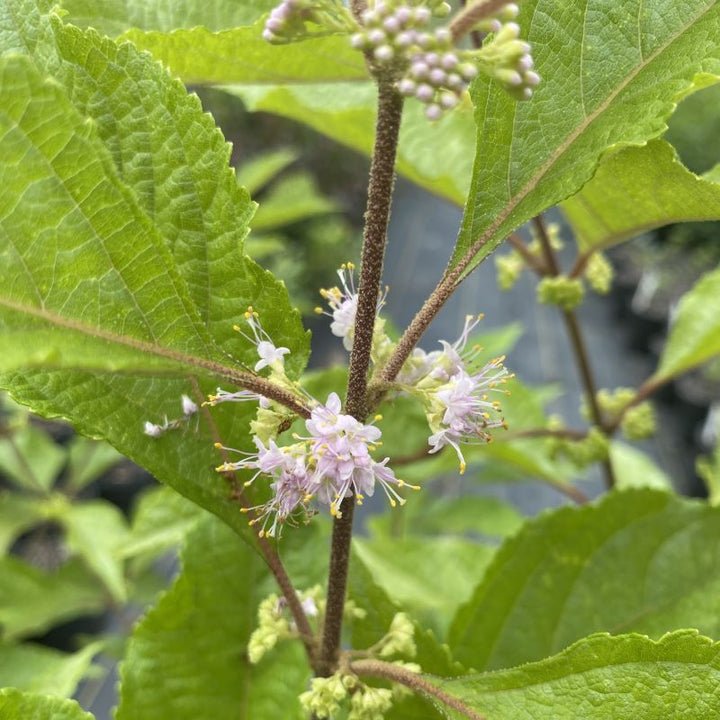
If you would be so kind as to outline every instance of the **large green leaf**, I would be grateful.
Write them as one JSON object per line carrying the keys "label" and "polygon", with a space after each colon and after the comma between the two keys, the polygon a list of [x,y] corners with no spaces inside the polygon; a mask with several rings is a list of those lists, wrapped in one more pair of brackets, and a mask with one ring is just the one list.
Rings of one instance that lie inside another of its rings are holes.
{"label": "large green leaf", "polygon": [[288,643],[273,651],[256,666],[250,665],[245,655],[248,638],[255,627],[257,603],[272,589],[267,580],[268,572],[263,562],[227,528],[212,517],[205,517],[189,536],[182,558],[183,571],[171,589],[134,630],[121,671],[121,696],[116,720],[218,720],[292,718],[298,716],[297,697],[305,688],[309,672],[300,642]]}
{"label": "large green leaf", "polygon": [[611,246],[648,230],[672,223],[720,219],[720,186],[695,175],[684,167],[670,145],[662,140],[654,140],[644,146],[624,148],[603,161],[593,178],[575,195],[562,203],[562,209],[572,227],[579,246],[584,251]]}
{"label": "large green leaf", "polygon": [[93,716],[85,711],[74,701],[11,689],[0,690],[0,716],[5,720],[94,720]]}
{"label": "large green leaf", "polygon": [[233,0],[185,0],[181,3],[164,0],[63,0],[60,4],[68,13],[68,19],[72,24],[84,27],[91,26],[110,36],[116,35],[130,28],[168,32],[180,28],[190,28],[202,26],[212,31],[226,30],[253,23],[258,17],[276,4],[275,0],[244,0],[240,3]]}
{"label": "large green leaf", "polygon": [[[706,720],[717,715],[720,705],[720,645],[692,632],[680,631],[665,636],[658,643],[640,635],[624,635],[617,637],[594,635],[579,642],[559,655],[516,669],[450,679],[424,677],[427,681],[488,720],[634,720],[667,720],[671,717],[686,720]],[[465,713],[452,711],[445,706],[446,716],[455,720],[470,717]]]}
{"label": "large green leaf", "polygon": [[720,636],[720,575],[716,560],[720,545],[720,510],[657,491],[639,490],[612,493],[596,504],[546,513],[531,522],[499,549],[469,603],[458,612],[450,632],[450,644],[459,662],[479,670],[509,667],[547,657],[588,634],[599,631],[618,632],[636,631],[658,637],[671,628],[694,627],[711,637]]}
{"label": "large green leaf", "polygon": [[363,55],[350,47],[347,35],[331,35],[283,45],[271,45],[262,38],[264,23],[260,22],[252,26],[214,33],[203,27],[177,30],[167,33],[130,30],[118,38],[133,41],[139,48],[149,51],[188,83],[242,83],[279,85],[287,83],[363,81],[369,79]]}
{"label": "large green leaf", "polygon": [[117,507],[106,501],[90,501],[70,505],[58,518],[66,530],[66,541],[69,549],[80,556],[105,585],[112,596],[119,603],[126,602],[127,596],[123,567],[120,557],[122,546],[128,538],[129,532],[123,514]]}
{"label": "large green leaf", "polygon": [[100,612],[109,606],[109,599],[95,576],[78,561],[71,561],[65,564],[56,572],[46,572],[12,557],[0,558],[0,626],[3,637],[9,639],[42,633],[58,623],[86,614]]}
{"label": "large green leaf", "polygon": [[3,363],[38,370],[2,375],[0,381],[15,397],[43,414],[68,416],[86,434],[104,437],[158,477],[244,532],[246,526],[229,497],[229,485],[212,470],[219,460],[212,446],[217,437],[236,447],[246,441],[250,408],[214,411],[214,429],[203,420],[198,429],[150,440],[142,435],[142,423],[180,416],[180,394],[196,395],[192,378],[197,378],[201,392],[213,392],[222,377],[231,377],[242,364],[255,364],[255,350],[231,328],[249,304],[259,310],[264,327],[277,343],[294,349],[287,370],[297,376],[307,360],[308,340],[280,282],[240,254],[253,206],[228,164],[229,148],[195,98],[129,43],[120,46],[42,15],[30,0],[5,0],[0,6],[1,50],[31,53],[28,57],[7,56],[3,61],[0,173],[5,189],[0,207],[0,252],[3,262],[0,326],[12,353]]}
{"label": "large green leaf", "polygon": [[0,687],[13,687],[21,690],[68,697],[73,695],[79,682],[83,679],[100,647],[98,643],[92,644],[73,654],[67,654],[39,645],[26,643],[20,645],[0,644]]}
{"label": "large green leaf", "polygon": [[666,380],[699,365],[720,353],[720,266],[703,276],[693,288],[681,299],[674,322],[661,356],[659,366],[654,376],[654,380]]}
{"label": "large green leaf", "polygon": [[[367,155],[372,152],[376,111],[376,90],[370,83],[302,83],[266,87],[253,85],[235,85],[222,87],[227,92],[241,98],[250,110],[270,112],[299,121],[346,145]],[[407,101],[402,121],[397,159],[397,171],[422,187],[459,205],[464,203],[469,186],[476,135],[470,103],[465,103],[436,123],[428,123],[420,103]]]}
{"label": "large green leaf", "polygon": [[[359,650],[367,648],[376,643],[386,634],[395,615],[401,609],[374,580],[369,567],[356,555],[351,562],[351,569],[348,584],[348,595],[366,614],[365,619],[353,621],[351,627],[353,649]],[[418,653],[412,661],[421,665],[424,671],[448,677],[463,674],[463,668],[452,660],[447,646],[440,643],[430,629],[423,631],[416,622],[414,638]],[[397,703],[387,715],[388,720],[432,720],[443,717],[418,696],[410,696]]]}
{"label": "large green leaf", "polygon": [[[368,569],[376,583],[396,602],[407,611],[415,614],[424,625],[437,629],[441,636],[445,634],[451,620],[460,604],[468,600],[478,579],[491,560],[494,548],[461,538],[448,536],[438,536],[431,538],[410,537],[402,539],[396,538],[356,539],[354,547],[356,554]],[[388,552],[389,544],[393,549]]]}
{"label": "large green leaf", "polygon": [[477,110],[478,144],[472,184],[453,260],[456,264],[478,242],[483,246],[475,255],[471,267],[495,248],[503,238],[530,218],[578,191],[592,175],[602,154],[612,146],[641,144],[661,134],[678,98],[692,87],[694,75],[702,69],[705,58],[717,55],[720,42],[720,6],[713,0],[630,0],[620,3],[613,0],[588,0],[582,3],[567,3],[556,0],[535,0],[522,3],[518,23],[532,46],[538,72],[543,79],[531,102],[516,103],[498,84],[483,78],[477,80],[470,92]]}

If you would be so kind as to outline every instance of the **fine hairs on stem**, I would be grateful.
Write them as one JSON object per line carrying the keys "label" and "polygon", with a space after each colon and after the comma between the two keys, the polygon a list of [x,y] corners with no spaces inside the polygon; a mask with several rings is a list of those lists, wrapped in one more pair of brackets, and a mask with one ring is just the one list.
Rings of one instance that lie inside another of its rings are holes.
{"label": "fine hairs on stem", "polygon": [[[402,97],[397,90],[392,77],[382,76],[378,78],[378,110],[375,141],[369,180],[354,336],[350,362],[346,406],[346,412],[361,422],[368,414],[367,379],[370,363],[373,334],[383,266],[394,180],[395,163],[403,103]],[[317,666],[320,675],[329,675],[333,673],[338,659],[350,553],[354,500],[353,496],[343,499],[338,517],[334,520],[327,594],[327,607]]]}

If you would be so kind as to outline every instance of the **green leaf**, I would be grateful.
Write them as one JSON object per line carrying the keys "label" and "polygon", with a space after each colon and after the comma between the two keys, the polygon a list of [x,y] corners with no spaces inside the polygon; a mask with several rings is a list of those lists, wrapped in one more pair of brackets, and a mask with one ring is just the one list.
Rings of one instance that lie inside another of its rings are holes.
{"label": "green leaf", "polygon": [[126,602],[127,594],[122,563],[119,557],[122,546],[129,534],[123,514],[116,506],[104,501],[90,501],[69,505],[59,518],[66,531],[66,542],[69,548],[80,556],[105,585],[112,596],[119,603]]}
{"label": "green leaf", "polygon": [[0,690],[0,713],[4,720],[95,720],[92,715],[83,711],[81,707],[74,701],[31,693],[27,693],[12,689]]}
{"label": "green leaf", "polygon": [[715,559],[720,548],[720,512],[704,504],[685,500],[649,489],[611,493],[597,503],[579,508],[569,507],[546,513],[524,525],[523,530],[501,546],[470,601],[456,614],[450,633],[450,644],[459,662],[480,670],[508,667],[541,659],[559,651],[588,634],[602,630],[614,633],[638,631],[658,638],[670,628],[695,627],[711,637],[720,635],[720,576]]}
{"label": "green leaf", "polygon": [[9,431],[0,436],[0,472],[23,488],[44,494],[51,488],[66,460],[66,451],[54,442],[48,434],[33,425],[28,425],[21,429]]}
{"label": "green leaf", "polygon": [[592,179],[575,195],[562,203],[562,209],[572,227],[580,249],[585,252],[611,246],[649,230],[672,223],[720,219],[720,186],[695,175],[684,167],[670,145],[662,140],[654,140],[644,146],[624,148],[603,161]]}
{"label": "green leaf", "polygon": [[219,31],[253,23],[263,13],[269,10],[276,4],[274,0],[245,0],[238,2],[231,0],[215,0],[208,2],[201,0],[185,0],[181,3],[169,3],[161,0],[63,0],[61,5],[68,13],[68,19],[72,24],[83,27],[91,26],[110,36],[114,36],[130,28],[168,32],[180,28],[190,28],[201,26],[213,31]]}
{"label": "green leaf", "polygon": [[701,364],[720,353],[720,266],[703,276],[689,292],[685,294],[681,300],[657,369],[652,381],[664,381]]}
{"label": "green leaf", "polygon": [[[229,85],[221,88],[229,93],[242,99],[250,110],[269,112],[296,120],[366,155],[370,155],[373,146],[376,111],[376,89],[369,83],[301,83],[266,87],[254,85]],[[421,103],[407,102],[404,111],[397,160],[397,171],[420,186],[458,205],[464,204],[469,186],[476,135],[470,103],[465,103],[436,123],[430,123],[426,120]]]}
{"label": "green leaf", "polygon": [[537,70],[543,79],[530,102],[516,102],[496,83],[481,76],[470,90],[477,112],[478,142],[475,166],[463,223],[452,261],[455,265],[474,247],[470,269],[491,252],[509,233],[534,216],[577,192],[590,179],[603,153],[614,146],[639,145],[662,134],[677,99],[693,87],[693,79],[709,56],[717,57],[720,34],[720,6],[713,0],[685,0],[679,5],[673,0],[635,0],[619,3],[609,0],[589,0],[584,3],[560,3],[555,0],[535,0],[522,3],[517,21],[532,48]]}
{"label": "green leaf", "polygon": [[38,498],[29,498],[12,491],[5,491],[0,494],[0,556],[5,555],[17,537],[45,518],[45,501]]}
{"label": "green leaf", "polygon": [[[715,715],[720,704],[720,645],[691,631],[680,631],[664,636],[658,643],[640,635],[624,635],[617,637],[594,635],[579,642],[559,655],[516,669],[451,679],[423,677],[430,683],[488,720],[594,720],[663,720],[680,717],[684,720],[705,720]],[[455,712],[446,708],[446,718],[469,718],[467,713]]]}
{"label": "green leaf", "polygon": [[256,307],[272,340],[293,350],[286,366],[295,377],[307,361],[308,341],[283,285],[240,253],[253,206],[228,164],[229,147],[195,98],[151,60],[127,43],[121,46],[39,14],[30,0],[5,0],[0,7],[11,33],[2,36],[2,47],[33,53],[31,57],[7,56],[3,61],[0,175],[6,187],[0,207],[0,247],[5,293],[0,299],[0,330],[21,372],[0,376],[0,384],[10,389],[14,397],[45,415],[69,417],[83,434],[107,438],[113,445],[192,500],[220,515],[244,535],[247,527],[230,496],[229,483],[212,470],[219,460],[213,445],[219,439],[237,447],[245,442],[252,408],[219,409],[194,427],[152,441],[142,435],[142,424],[180,416],[180,395],[214,392],[220,381],[227,387],[240,365],[255,365],[254,346],[231,328],[248,305]]}
{"label": "green leaf", "polygon": [[660,490],[672,490],[672,484],[670,479],[667,475],[647,454],[628,444],[616,441],[612,441],[610,445],[610,456],[616,479],[616,486],[620,491],[632,488],[652,488]]}
{"label": "green leaf", "polygon": [[68,462],[63,487],[71,493],[76,493],[98,478],[119,461],[123,457],[113,447],[105,443],[75,435],[68,448]]}
{"label": "green leaf", "polygon": [[157,557],[169,550],[180,546],[188,533],[204,514],[202,510],[170,488],[158,487],[142,494],[138,502],[134,515],[130,535],[119,550],[122,558],[142,558],[144,562]]}
{"label": "green leaf", "polygon": [[[367,522],[374,536],[386,537],[388,542],[392,542],[391,535],[394,514],[402,513],[402,525],[407,535],[414,536],[432,536],[440,534],[460,534],[473,533],[489,536],[504,537],[513,533],[522,525],[522,518],[513,506],[496,498],[488,496],[435,496],[430,489],[421,493],[412,495],[405,506],[379,516],[369,518]],[[458,494],[463,490],[458,488]]]}
{"label": "green leaf", "polygon": [[336,202],[320,194],[317,185],[311,175],[304,173],[296,173],[279,180],[264,194],[257,213],[251,222],[252,229],[257,232],[277,228],[317,216],[335,212],[339,212],[340,208]]}
{"label": "green leaf", "polygon": [[46,572],[12,557],[0,558],[0,624],[3,638],[8,639],[40,634],[56,624],[85,614],[100,612],[108,606],[108,600],[100,584],[80,561],[71,561],[65,564],[56,572]]}
{"label": "green leaf", "polygon": [[494,548],[461,538],[441,535],[433,538],[421,538],[417,537],[369,540],[356,538],[354,542],[355,553],[369,570],[376,583],[396,602],[405,609],[415,614],[422,623],[437,630],[441,637],[445,635],[450,622],[459,606],[471,597],[477,578],[481,576],[493,556]]}
{"label": "green leaf", "polygon": [[0,644],[0,687],[10,687],[25,691],[68,697],[74,694],[79,683],[85,676],[95,655],[99,652],[102,644],[94,643],[73,654],[67,654],[44,646],[27,643],[20,645]]}
{"label": "green leaf", "polygon": [[[356,650],[368,648],[380,640],[387,632],[394,616],[400,609],[380,586],[376,584],[369,569],[356,554],[351,561],[348,589],[348,596],[367,613],[363,620],[354,620],[351,625],[352,647]],[[416,622],[414,638],[418,653],[411,661],[420,664],[424,671],[449,677],[463,674],[464,668],[452,660],[447,646],[439,642],[431,630],[423,630]],[[443,716],[418,696],[410,696],[395,704],[387,716],[388,720],[434,720]]]}
{"label": "green leaf", "polygon": [[245,656],[246,643],[255,626],[257,604],[271,589],[265,564],[227,528],[212,517],[205,517],[190,534],[182,558],[183,570],[171,589],[137,626],[130,641],[121,670],[121,695],[116,720],[215,720],[222,718],[265,720],[297,717],[297,697],[305,688],[309,672],[302,658],[303,648],[298,641],[284,643],[255,666],[251,666]]}
{"label": "green leaf", "polygon": [[351,47],[347,36],[335,34],[282,45],[272,45],[263,39],[264,22],[259,22],[251,27],[240,27],[230,30],[214,33],[203,27],[176,30],[170,33],[130,30],[121,35],[118,40],[129,40],[139,48],[150,52],[187,83],[213,83],[224,84],[239,83],[280,85],[301,82],[332,82],[368,80],[368,72],[362,54]]}
{"label": "green leaf", "polygon": [[243,162],[237,170],[238,179],[241,185],[252,195],[266,186],[275,177],[298,159],[298,154],[293,150],[286,148],[263,154],[248,161]]}

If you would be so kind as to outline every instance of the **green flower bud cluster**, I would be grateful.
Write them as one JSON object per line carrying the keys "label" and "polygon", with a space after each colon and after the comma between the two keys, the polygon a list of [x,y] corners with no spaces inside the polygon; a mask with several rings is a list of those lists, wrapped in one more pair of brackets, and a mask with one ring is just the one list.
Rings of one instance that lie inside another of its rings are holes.
{"label": "green flower bud cluster", "polygon": [[609,452],[609,439],[598,427],[592,427],[586,437],[580,440],[574,440],[562,438],[557,438],[552,441],[552,453],[554,457],[560,455],[568,458],[577,468],[583,468],[595,462],[599,462],[607,459]]}
{"label": "green flower bud cluster", "polygon": [[[546,227],[547,238],[551,248],[557,252],[562,251],[564,244],[561,233],[561,226],[557,223],[548,223]],[[543,253],[541,241],[535,226],[531,224],[530,231],[532,239],[528,246],[529,251],[536,256],[541,257]]]}
{"label": "green flower bud cluster", "polygon": [[250,663],[255,664],[259,662],[266,653],[274,648],[278,641],[292,636],[289,620],[284,616],[278,596],[272,593],[261,602],[258,611],[258,626],[249,638],[247,652]]}
{"label": "green flower bud cluster", "polygon": [[[628,387],[618,387],[613,390],[605,389],[599,390],[596,395],[597,404],[609,422],[616,422],[628,404],[632,401],[635,396],[635,390]],[[583,406],[583,413],[587,416],[590,414],[586,406]]]}
{"label": "green flower bud cluster", "polygon": [[[294,622],[288,616],[285,599],[275,594],[271,594],[261,601],[258,610],[258,625],[249,638],[247,652],[249,661],[253,664],[258,663],[266,653],[274,648],[279,641],[298,636]],[[322,587],[318,585],[310,589],[300,593],[299,596],[303,609],[308,617],[317,617],[323,614],[325,607]]]}
{"label": "green flower bud cluster", "polygon": [[630,440],[643,440],[651,437],[657,432],[657,419],[655,411],[652,405],[648,402],[644,402],[627,410],[623,417],[620,427],[624,435]]}
{"label": "green flower bud cluster", "polygon": [[315,677],[311,682],[311,689],[299,695],[299,700],[302,707],[307,713],[321,719],[331,718],[341,709],[341,704],[348,695],[348,683],[352,688],[357,680],[353,677],[338,673],[328,678]]}
{"label": "green flower bud cluster", "polygon": [[251,434],[257,437],[263,444],[267,445],[270,439],[275,439],[279,432],[280,428],[286,421],[294,419],[294,416],[288,414],[283,407],[276,403],[271,402],[269,407],[258,406],[255,419],[251,421],[250,426]]}
{"label": "green flower bud cluster", "polygon": [[389,631],[381,641],[381,647],[379,655],[384,658],[396,655],[404,655],[408,657],[414,657],[417,651],[414,639],[414,626],[412,622],[406,614],[401,612],[396,614],[391,623]]}
{"label": "green flower bud cluster", "polygon": [[519,277],[526,267],[525,262],[521,255],[514,250],[509,253],[502,255],[496,255],[494,260],[497,272],[497,279],[500,289],[506,291],[512,289]]}
{"label": "green flower bud cluster", "polygon": [[594,252],[590,257],[587,263],[584,274],[588,283],[594,291],[600,294],[607,294],[611,287],[614,276],[614,271],[612,266],[605,256],[600,252]]}
{"label": "green flower bud cluster", "polygon": [[393,702],[393,693],[391,689],[377,688],[365,686],[352,694],[350,704],[351,708],[348,716],[348,720],[383,720],[385,713],[391,709]]}
{"label": "green flower bud cluster", "polygon": [[557,305],[565,310],[571,310],[580,304],[584,298],[585,290],[582,280],[572,278],[562,275],[551,277],[546,277],[541,280],[537,287],[537,298],[539,303]]}

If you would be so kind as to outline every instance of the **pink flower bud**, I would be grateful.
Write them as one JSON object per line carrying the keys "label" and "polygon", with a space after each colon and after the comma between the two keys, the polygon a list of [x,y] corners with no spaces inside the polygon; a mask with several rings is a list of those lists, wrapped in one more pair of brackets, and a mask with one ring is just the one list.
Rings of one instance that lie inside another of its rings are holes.
{"label": "pink flower bud", "polygon": [[417,87],[416,93],[416,97],[423,102],[429,102],[433,98],[435,90],[430,85],[422,84]]}
{"label": "pink flower bud", "polygon": [[416,79],[422,79],[426,77],[429,71],[429,68],[427,64],[421,61],[412,63],[410,70],[411,75]]}
{"label": "pink flower bud", "polygon": [[405,96],[410,96],[415,94],[416,88],[416,83],[412,80],[408,78],[403,78],[398,84],[398,89],[401,94]]}
{"label": "pink flower bud", "polygon": [[395,18],[403,25],[405,25],[412,19],[413,15],[412,9],[406,6],[400,6],[395,12]]}
{"label": "pink flower bud", "polygon": [[436,104],[430,104],[425,110],[425,115],[427,119],[431,121],[435,121],[439,120],[442,115],[442,110],[440,106]]}
{"label": "pink flower bud", "polygon": [[417,35],[415,31],[411,30],[407,30],[399,33],[395,39],[395,44],[400,47],[408,47],[415,43]]}
{"label": "pink flower bud", "polygon": [[386,34],[378,28],[377,28],[370,31],[367,35],[368,39],[372,44],[376,45],[380,45],[385,42],[386,38]]}
{"label": "pink flower bud", "polygon": [[386,44],[379,47],[375,49],[374,54],[375,59],[381,62],[388,62],[394,58],[394,52],[391,46]]}
{"label": "pink flower bud", "polygon": [[529,71],[524,74],[523,79],[526,85],[532,87],[536,86],[540,83],[541,79],[537,73],[533,71]]}
{"label": "pink flower bud", "polygon": [[452,43],[452,33],[448,28],[442,27],[435,31],[435,37],[436,41],[442,45],[446,45]]}
{"label": "pink flower bud", "polygon": [[426,7],[418,7],[414,9],[413,15],[416,21],[421,24],[426,24],[430,21],[431,17],[431,11]]}
{"label": "pink flower bud", "polygon": [[440,62],[440,57],[438,53],[431,52],[424,55],[425,61],[429,66],[434,67],[438,66]]}
{"label": "pink flower bud", "polygon": [[389,33],[395,34],[399,32],[401,28],[401,24],[395,16],[390,16],[383,21],[383,28]]}
{"label": "pink flower bud", "polygon": [[446,74],[441,68],[436,68],[430,71],[429,78],[430,82],[436,86],[440,86],[444,84],[446,80]]}
{"label": "pink flower bud", "polygon": [[458,57],[453,53],[445,53],[441,59],[441,64],[444,69],[448,70],[452,70],[457,66],[458,62]]}

